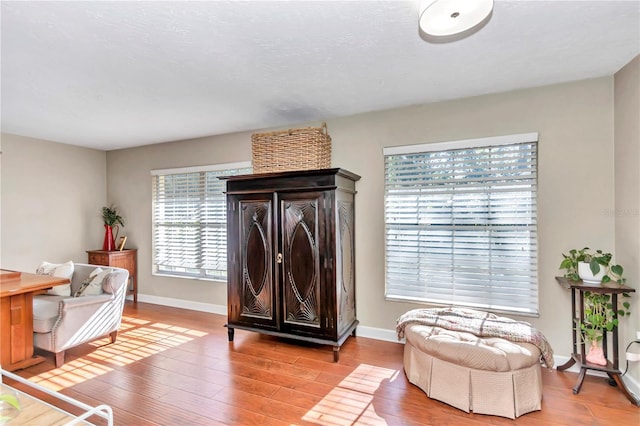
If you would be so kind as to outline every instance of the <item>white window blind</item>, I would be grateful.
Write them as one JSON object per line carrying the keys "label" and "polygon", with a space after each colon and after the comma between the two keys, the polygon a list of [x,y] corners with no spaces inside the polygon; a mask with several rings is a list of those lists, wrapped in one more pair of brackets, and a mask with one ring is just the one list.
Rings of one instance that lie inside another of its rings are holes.
{"label": "white window blind", "polygon": [[172,275],[211,279],[226,280],[227,256],[225,181],[220,180],[217,176],[245,174],[251,173],[250,163],[235,163],[222,166],[152,171],[153,187],[152,195],[153,199],[153,274]]}
{"label": "white window blind", "polygon": [[537,177],[537,133],[448,143],[388,148],[384,150],[385,166],[385,221],[386,297],[391,299],[473,307],[531,315],[538,314],[536,193]]}

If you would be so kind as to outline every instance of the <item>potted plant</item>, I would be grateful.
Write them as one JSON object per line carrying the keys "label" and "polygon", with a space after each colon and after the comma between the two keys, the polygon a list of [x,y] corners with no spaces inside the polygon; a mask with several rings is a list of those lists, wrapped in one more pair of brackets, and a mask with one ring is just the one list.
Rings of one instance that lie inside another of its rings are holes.
{"label": "potted plant", "polygon": [[[109,251],[115,250],[115,239],[119,231],[119,226],[124,226],[124,221],[122,217],[114,206],[103,206],[102,209],[102,216],[104,224],[105,230],[105,236],[102,250]],[[113,230],[114,226],[116,228],[115,237],[113,231]]]}
{"label": "potted plant", "polygon": [[[619,318],[630,314],[630,302],[624,301],[614,308],[610,294],[588,291],[584,291],[584,304],[583,321],[578,325],[584,341],[591,346],[586,357],[587,361],[599,365],[606,365],[607,361],[600,344],[605,332],[612,331],[619,323]],[[587,246],[582,249],[571,249],[567,254],[563,254],[563,259],[560,265],[560,269],[566,269],[565,276],[572,281],[582,281],[586,283],[608,283],[613,281],[622,286],[627,280],[623,276],[623,266],[612,263],[612,254],[599,250],[591,251]],[[627,293],[621,293],[625,299],[631,296]]]}
{"label": "potted plant", "polygon": [[573,281],[579,281],[581,278],[584,282],[593,283],[607,283],[613,280],[619,284],[624,284],[627,280],[622,276],[624,270],[622,266],[617,264],[612,264],[612,254],[597,250],[593,252],[587,247],[579,250],[575,249],[570,250],[568,255],[563,253],[563,260],[560,265],[560,269],[566,269],[565,277]]}

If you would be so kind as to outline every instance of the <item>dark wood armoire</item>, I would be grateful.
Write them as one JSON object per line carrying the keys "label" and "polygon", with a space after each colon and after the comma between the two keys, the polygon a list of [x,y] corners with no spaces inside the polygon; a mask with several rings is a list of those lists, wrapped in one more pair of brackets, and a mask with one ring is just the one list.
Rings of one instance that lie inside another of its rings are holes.
{"label": "dark wood armoire", "polygon": [[228,285],[228,329],[229,341],[233,341],[235,328],[333,346],[334,361],[338,360],[340,347],[350,334],[354,335],[357,324],[355,303],[355,238],[354,233],[355,183],[361,177],[342,169],[329,169],[271,173],[225,177],[227,193]]}

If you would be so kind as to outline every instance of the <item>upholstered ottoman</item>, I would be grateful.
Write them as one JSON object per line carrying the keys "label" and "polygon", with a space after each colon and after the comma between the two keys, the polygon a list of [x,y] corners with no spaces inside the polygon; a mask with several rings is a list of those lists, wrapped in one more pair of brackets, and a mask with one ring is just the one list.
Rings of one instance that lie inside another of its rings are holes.
{"label": "upholstered ottoman", "polygon": [[[552,363],[552,351],[542,336],[542,345],[537,339],[530,343],[510,340],[500,337],[481,337],[473,333],[446,328],[465,328],[477,320],[482,328],[477,334],[483,334],[485,325],[489,329],[492,321],[499,323],[502,319],[518,339],[515,327],[522,329],[522,323],[485,313],[471,311],[439,310],[434,314],[428,310],[418,310],[406,314],[398,331],[405,338],[404,367],[408,380],[424,391],[429,397],[446,403],[464,411],[514,418],[529,412],[541,409],[542,391],[541,368],[541,346],[544,350],[544,359],[548,366]],[[416,320],[416,316],[433,317],[432,325],[426,325]],[[451,327],[455,322],[461,322],[465,326]],[[485,319],[481,315],[492,316]]]}

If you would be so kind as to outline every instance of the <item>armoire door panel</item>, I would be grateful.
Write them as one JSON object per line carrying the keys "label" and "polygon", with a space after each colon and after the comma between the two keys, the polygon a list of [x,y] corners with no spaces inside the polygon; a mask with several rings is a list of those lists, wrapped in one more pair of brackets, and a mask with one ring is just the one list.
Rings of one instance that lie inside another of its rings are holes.
{"label": "armoire door panel", "polygon": [[251,319],[275,320],[274,297],[274,288],[272,268],[273,261],[272,242],[272,205],[271,200],[240,200],[239,205],[241,214],[240,218],[240,257],[239,261],[241,266],[241,302],[240,317]]}
{"label": "armoire door panel", "polygon": [[282,259],[283,295],[283,311],[285,324],[307,327],[319,328],[321,323],[320,300],[320,259],[318,242],[319,208],[322,194],[318,192],[292,195],[287,194],[281,195],[279,202],[281,207],[280,211]]}
{"label": "armoire door panel", "polygon": [[336,261],[337,267],[336,278],[337,282],[338,318],[338,333],[341,333],[345,328],[349,327],[356,318],[355,305],[355,266],[354,245],[355,241],[354,230],[354,208],[352,198],[347,196],[344,200],[339,197],[337,204],[337,212],[338,234],[336,252]]}

